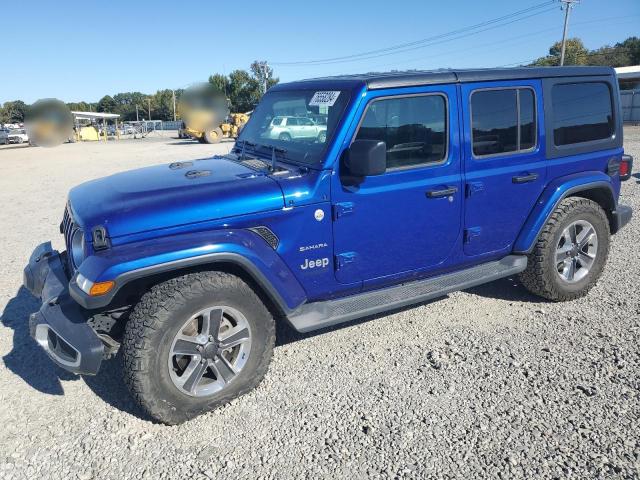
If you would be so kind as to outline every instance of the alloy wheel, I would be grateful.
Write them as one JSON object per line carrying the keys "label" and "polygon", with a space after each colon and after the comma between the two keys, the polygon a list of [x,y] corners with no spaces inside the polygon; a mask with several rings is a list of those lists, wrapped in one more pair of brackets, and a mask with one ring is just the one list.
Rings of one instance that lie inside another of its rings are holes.
{"label": "alloy wheel", "polygon": [[592,224],[584,220],[576,220],[566,227],[563,231],[558,241],[556,248],[555,257],[556,271],[563,281],[570,283],[576,283],[583,279],[589,272],[593,265],[596,258],[598,244],[598,240],[596,231]]}
{"label": "alloy wheel", "polygon": [[240,311],[227,306],[212,306],[198,312],[185,322],[173,339],[168,360],[169,373],[174,384],[181,392],[194,397],[210,396],[220,391],[233,381],[247,363],[251,347],[251,331],[248,321]]}

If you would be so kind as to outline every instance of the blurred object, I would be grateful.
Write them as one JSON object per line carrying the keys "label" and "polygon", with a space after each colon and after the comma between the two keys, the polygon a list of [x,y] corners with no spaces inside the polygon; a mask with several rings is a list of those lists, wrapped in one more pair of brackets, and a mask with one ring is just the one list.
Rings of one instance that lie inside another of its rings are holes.
{"label": "blurred object", "polygon": [[226,137],[235,138],[249,118],[247,114],[241,113],[230,113],[228,100],[223,93],[210,83],[196,85],[186,90],[180,98],[179,109],[181,116],[184,120],[184,124],[178,133],[179,138],[193,138],[202,143],[218,143],[221,139]]}
{"label": "blurred object", "polygon": [[73,135],[74,120],[69,108],[62,102],[56,99],[44,99],[36,101],[28,112],[26,120],[26,141],[30,140],[32,144],[45,147],[53,147],[69,140]]}
{"label": "blurred object", "polygon": [[9,144],[8,133],[9,135],[9,129],[5,128],[0,128],[0,145],[5,145]]}

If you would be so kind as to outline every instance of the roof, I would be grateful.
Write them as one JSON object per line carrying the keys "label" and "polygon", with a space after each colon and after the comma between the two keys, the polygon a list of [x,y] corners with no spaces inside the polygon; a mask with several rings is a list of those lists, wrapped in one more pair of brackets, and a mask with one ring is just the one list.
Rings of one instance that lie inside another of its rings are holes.
{"label": "roof", "polygon": [[78,119],[89,119],[87,120],[96,119],[113,119],[121,117],[119,114],[109,113],[96,112],[92,112],[72,111],[71,113]]}
{"label": "roof", "polygon": [[278,85],[289,86],[298,85],[302,87],[309,83],[332,83],[336,85],[353,86],[365,84],[369,90],[385,88],[407,87],[425,85],[451,83],[461,83],[500,80],[510,80],[538,78],[586,76],[609,76],[615,72],[611,67],[571,66],[565,67],[533,67],[478,69],[460,69],[424,71],[413,71],[374,73],[359,74],[309,79],[287,84],[279,84],[271,88],[278,90]]}
{"label": "roof", "polygon": [[640,78],[640,65],[633,66],[628,66],[615,68],[616,73],[619,79],[636,79]]}

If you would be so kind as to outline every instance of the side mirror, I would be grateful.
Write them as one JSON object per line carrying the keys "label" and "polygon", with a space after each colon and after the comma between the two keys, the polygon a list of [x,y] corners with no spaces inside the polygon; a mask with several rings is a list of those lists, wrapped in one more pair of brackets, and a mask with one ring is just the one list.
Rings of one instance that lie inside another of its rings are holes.
{"label": "side mirror", "polygon": [[345,166],[349,175],[357,177],[362,177],[380,175],[386,173],[386,157],[387,151],[385,142],[376,140],[355,140],[351,145],[347,153],[345,160]]}

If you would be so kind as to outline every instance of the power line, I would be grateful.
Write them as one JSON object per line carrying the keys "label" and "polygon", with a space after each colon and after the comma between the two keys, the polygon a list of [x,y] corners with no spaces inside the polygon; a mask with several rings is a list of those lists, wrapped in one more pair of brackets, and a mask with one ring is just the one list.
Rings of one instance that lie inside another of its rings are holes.
{"label": "power line", "polygon": [[[557,27],[549,27],[549,28],[538,30],[534,32],[514,36],[502,39],[498,41],[487,42],[480,44],[474,44],[473,46],[461,49],[451,50],[444,51],[436,54],[431,54],[426,56],[422,55],[418,57],[392,62],[387,62],[370,66],[371,69],[374,69],[413,63],[427,59],[438,57],[447,56],[476,49],[480,49],[507,43],[514,46],[513,42],[525,38],[541,35],[545,35],[549,32],[555,31]],[[604,23],[612,20],[627,19],[627,23],[637,21],[630,18],[640,16],[640,15],[626,15],[620,16],[607,17],[593,20],[578,22],[572,25],[577,26]],[[330,75],[347,73],[341,70],[328,73]],[[516,62],[508,65],[516,65],[523,62]],[[616,25],[619,25],[626,22],[617,22]]]}
{"label": "power line", "polygon": [[[285,62],[269,62],[273,65],[282,66],[307,65],[317,65],[348,62],[356,60],[362,60],[400,53],[428,46],[435,43],[442,43],[442,41],[449,41],[503,26],[553,10],[544,8],[556,3],[556,0],[551,0],[499,17],[476,24],[445,33],[414,41],[351,55],[336,57],[312,60]],[[491,25],[493,26],[475,32],[471,32]],[[527,13],[531,14],[521,18],[517,18]],[[449,38],[461,34],[466,34],[455,38]],[[443,40],[440,42],[434,42],[437,40]]]}

